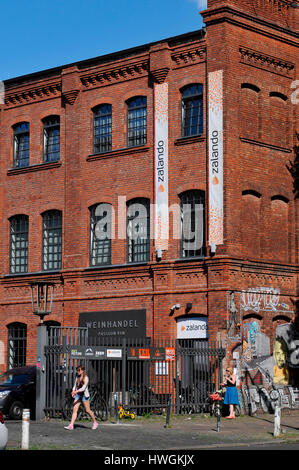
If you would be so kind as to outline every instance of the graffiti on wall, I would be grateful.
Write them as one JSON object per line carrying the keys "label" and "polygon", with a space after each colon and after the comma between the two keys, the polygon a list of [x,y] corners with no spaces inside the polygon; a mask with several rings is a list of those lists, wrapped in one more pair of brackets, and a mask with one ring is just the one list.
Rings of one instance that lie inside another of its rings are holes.
{"label": "graffiti on wall", "polygon": [[[259,410],[266,412],[274,412],[275,403],[279,402],[281,408],[299,408],[299,316],[298,309],[291,322],[286,322],[287,315],[283,323],[278,323],[274,332],[274,338],[270,337],[262,331],[263,326],[262,321],[265,312],[275,315],[286,313],[291,314],[295,313],[287,303],[281,301],[280,289],[271,287],[258,287],[242,291],[240,295],[240,303],[241,331],[240,340],[234,350],[233,354],[240,386],[239,392],[241,401],[244,405],[244,409],[253,413]],[[238,312],[234,312],[235,317],[238,317]]]}

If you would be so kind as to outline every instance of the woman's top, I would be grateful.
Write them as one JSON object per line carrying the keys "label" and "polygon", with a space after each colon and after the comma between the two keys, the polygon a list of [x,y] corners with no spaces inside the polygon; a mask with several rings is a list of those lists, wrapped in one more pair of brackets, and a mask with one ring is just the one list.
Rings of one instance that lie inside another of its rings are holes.
{"label": "woman's top", "polygon": [[77,380],[76,380],[74,385],[73,387],[73,391],[75,391],[78,393],[82,393],[85,395],[83,396],[87,398],[89,397],[89,393],[88,388],[89,379],[87,375],[85,375],[83,382],[81,380],[78,385]]}
{"label": "woman's top", "polygon": [[227,382],[226,386],[229,387],[234,387],[237,385],[235,383],[231,383],[228,379]]}

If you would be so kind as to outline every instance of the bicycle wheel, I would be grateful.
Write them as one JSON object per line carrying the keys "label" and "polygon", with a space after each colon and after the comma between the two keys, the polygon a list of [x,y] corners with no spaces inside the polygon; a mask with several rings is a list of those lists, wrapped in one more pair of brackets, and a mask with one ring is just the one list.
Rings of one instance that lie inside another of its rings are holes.
{"label": "bicycle wheel", "polygon": [[63,418],[67,420],[71,420],[73,409],[73,403],[74,401],[72,397],[66,397],[63,404],[62,415],[63,413]]}
{"label": "bicycle wheel", "polygon": [[108,407],[105,401],[102,397],[95,397],[93,404],[93,409],[95,416],[101,420],[102,421],[107,421],[108,417]]}

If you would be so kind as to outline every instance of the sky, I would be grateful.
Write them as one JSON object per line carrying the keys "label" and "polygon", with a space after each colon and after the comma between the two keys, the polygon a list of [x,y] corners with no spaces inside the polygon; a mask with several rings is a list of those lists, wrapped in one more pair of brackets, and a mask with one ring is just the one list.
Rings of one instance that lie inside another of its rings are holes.
{"label": "sky", "polygon": [[4,80],[103,55],[201,29],[203,25],[202,18],[198,12],[206,8],[206,0],[12,0],[1,0],[1,6],[0,49],[1,53],[0,70],[0,80]]}

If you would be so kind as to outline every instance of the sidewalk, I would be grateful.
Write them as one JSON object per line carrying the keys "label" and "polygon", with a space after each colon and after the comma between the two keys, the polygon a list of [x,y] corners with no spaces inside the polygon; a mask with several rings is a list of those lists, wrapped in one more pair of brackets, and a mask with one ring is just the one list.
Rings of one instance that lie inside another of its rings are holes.
{"label": "sidewalk", "polygon": [[[282,434],[278,438],[273,438],[274,424],[274,415],[260,414],[253,417],[243,416],[231,421],[221,417],[220,432],[217,432],[217,425],[216,418],[202,415],[186,416],[171,416],[168,429],[165,425],[166,421],[165,416],[157,416],[149,418],[138,418],[133,421],[129,420],[122,420],[118,425],[113,419],[101,424],[96,431],[91,430],[91,421],[78,421],[73,431],[64,430],[64,426],[68,423],[59,419],[44,420],[39,422],[31,421],[29,447],[33,450],[101,450],[105,451],[144,450],[187,450],[223,448],[233,445],[273,443],[274,442],[299,442],[299,410],[282,410],[281,417]],[[7,450],[17,450],[21,449],[22,421],[7,421],[6,425],[9,432],[9,438]]]}

